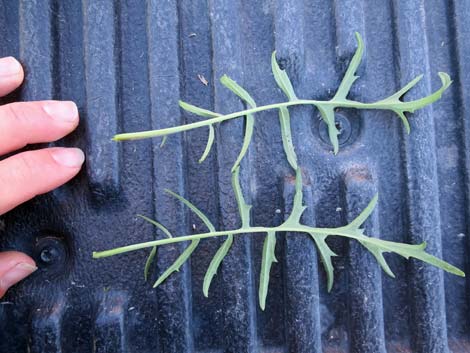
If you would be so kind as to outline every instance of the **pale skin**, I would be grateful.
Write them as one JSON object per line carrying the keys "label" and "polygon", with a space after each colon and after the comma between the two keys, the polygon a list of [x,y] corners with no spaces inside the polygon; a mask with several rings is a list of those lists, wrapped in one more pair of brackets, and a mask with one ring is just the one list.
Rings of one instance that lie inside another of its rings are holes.
{"label": "pale skin", "polygon": [[[56,147],[18,153],[0,161],[0,215],[4,214],[20,204],[38,195],[46,193],[62,185],[74,177],[79,171],[84,161],[84,155],[82,151],[76,148],[60,148]],[[65,101],[50,101],[12,103],[0,106],[0,155],[4,155],[15,151],[29,144],[55,141],[67,135],[77,127],[79,120],[77,107],[73,102]],[[0,252],[0,299],[9,288],[33,273],[37,268],[33,259],[24,253],[13,251]],[[24,72],[19,62],[12,57],[0,58],[0,96],[4,96],[14,90],[23,82]]]}

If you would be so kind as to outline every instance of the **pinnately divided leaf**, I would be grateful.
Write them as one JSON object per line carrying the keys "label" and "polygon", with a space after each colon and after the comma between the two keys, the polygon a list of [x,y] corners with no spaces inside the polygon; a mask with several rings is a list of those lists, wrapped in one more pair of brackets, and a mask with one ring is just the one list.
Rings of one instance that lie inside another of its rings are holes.
{"label": "pinnately divided leaf", "polygon": [[[252,138],[254,126],[254,114],[246,114],[245,134],[241,150],[232,168],[231,172],[233,173],[240,164],[242,160],[247,152]],[[249,108],[255,108],[256,104],[253,98],[249,94],[246,90],[225,74],[221,79],[222,84],[233,92],[246,103]]]}
{"label": "pinnately divided leaf", "polygon": [[[191,209],[204,223],[208,229],[208,232],[172,237],[167,229],[159,223],[143,216],[141,217],[153,224],[169,237],[93,253],[93,258],[100,258],[151,247],[150,254],[145,265],[144,273],[146,278],[159,246],[187,241],[192,241],[189,245],[171,266],[160,276],[154,286],[160,285],[171,273],[178,270],[191,255],[201,239],[220,237],[227,237],[211,261],[204,278],[203,289],[204,295],[208,296],[210,285],[222,261],[230,249],[235,237],[245,234],[266,234],[263,249],[259,290],[259,303],[261,308],[265,310],[271,264],[276,261],[275,254],[276,232],[292,234],[306,233],[310,235],[317,248],[326,272],[328,292],[332,289],[334,278],[334,270],[332,258],[336,255],[326,241],[328,237],[337,236],[356,241],[363,245],[376,259],[378,263],[387,274],[395,277],[384,256],[385,253],[394,253],[407,259],[414,258],[459,276],[466,275],[456,267],[426,252],[426,243],[418,245],[399,243],[365,235],[365,231],[361,226],[372,213],[377,203],[378,195],[374,196],[367,207],[351,222],[344,226],[333,228],[318,228],[300,223],[305,207],[303,203],[303,190],[302,174],[292,141],[289,111],[290,107],[307,105],[317,108],[328,127],[328,133],[335,155],[339,151],[338,132],[335,122],[335,112],[338,108],[345,109],[381,109],[395,112],[402,120],[406,130],[409,132],[409,124],[405,113],[411,113],[432,103],[439,99],[452,82],[448,74],[440,73],[441,87],[430,95],[410,101],[401,101],[402,97],[418,83],[423,76],[418,76],[392,95],[380,101],[365,103],[348,99],[348,95],[354,82],[358,78],[356,74],[364,51],[364,44],[360,35],[356,33],[358,46],[335,95],[329,100],[299,99],[286,72],[280,69],[274,52],[271,57],[272,71],[277,84],[289,100],[256,107],[254,99],[239,85],[227,76],[222,77],[221,82],[245,102],[247,109],[223,115],[180,101],[181,109],[208,119],[168,128],[115,135],[114,139],[118,141],[140,139],[160,136],[164,138],[169,135],[204,127],[209,127],[209,138],[201,161],[207,157],[214,140],[214,125],[232,119],[246,117],[245,135],[240,152],[232,169],[232,186],[241,220],[241,228],[217,231],[207,217],[189,201],[171,191],[167,191]],[[284,151],[289,164],[295,171],[295,192],[291,213],[280,226],[251,226],[250,214],[251,206],[246,203],[240,183],[240,165],[247,152],[252,138],[255,113],[268,110],[278,110]]]}
{"label": "pinnately divided leaf", "polygon": [[265,309],[267,293],[268,293],[270,270],[273,262],[277,262],[275,255],[276,233],[270,230],[265,238],[263,247],[261,269],[260,275],[259,292],[259,302],[260,308],[264,311]]}

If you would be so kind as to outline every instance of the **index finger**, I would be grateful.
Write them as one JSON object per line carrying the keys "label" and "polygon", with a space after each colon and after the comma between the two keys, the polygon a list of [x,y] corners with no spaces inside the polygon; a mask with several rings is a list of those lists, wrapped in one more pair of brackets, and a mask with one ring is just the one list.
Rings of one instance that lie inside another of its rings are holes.
{"label": "index finger", "polygon": [[73,102],[65,101],[38,101],[36,102],[31,102],[13,103],[0,106],[0,155],[19,149],[28,144],[55,141],[63,137],[72,131],[78,124],[78,111],[76,106]]}
{"label": "index finger", "polygon": [[0,96],[3,96],[9,93],[18,87],[22,82],[24,78],[24,72],[21,65],[17,60],[12,57],[7,57],[3,58],[0,58]]}

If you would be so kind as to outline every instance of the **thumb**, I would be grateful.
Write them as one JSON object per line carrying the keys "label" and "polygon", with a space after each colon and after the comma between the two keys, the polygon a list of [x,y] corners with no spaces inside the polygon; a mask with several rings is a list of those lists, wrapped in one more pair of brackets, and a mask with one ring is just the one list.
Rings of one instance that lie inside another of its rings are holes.
{"label": "thumb", "polygon": [[5,293],[9,288],[15,284],[28,276],[36,270],[37,268],[33,259],[26,255],[20,252],[12,251],[8,251],[0,253],[0,298],[2,298]]}

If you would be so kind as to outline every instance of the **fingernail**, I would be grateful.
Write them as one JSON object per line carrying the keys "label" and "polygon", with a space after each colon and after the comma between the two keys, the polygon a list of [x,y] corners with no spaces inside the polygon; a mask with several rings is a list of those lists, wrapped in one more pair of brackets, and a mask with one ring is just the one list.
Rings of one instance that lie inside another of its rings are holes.
{"label": "fingernail", "polygon": [[74,167],[72,168],[80,167],[83,163],[85,158],[84,154],[81,149],[75,148],[61,148],[52,151],[51,154],[54,160],[59,164],[66,167]]}
{"label": "fingernail", "polygon": [[15,58],[11,57],[0,58],[0,76],[10,76],[17,75],[22,70],[21,65]]}
{"label": "fingernail", "polygon": [[75,103],[70,101],[50,101],[44,104],[43,108],[48,115],[55,119],[60,121],[71,122],[75,122],[78,117],[78,111],[77,107]]}
{"label": "fingernail", "polygon": [[8,271],[0,280],[1,286],[3,288],[9,288],[20,281],[28,276],[38,269],[37,267],[27,263],[19,263]]}

